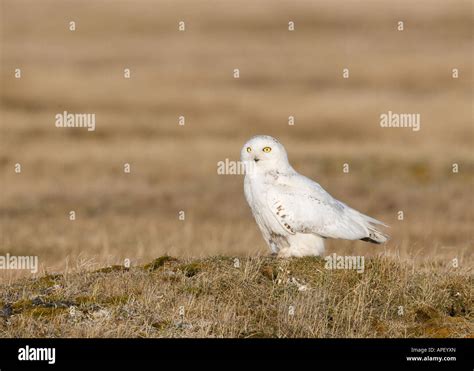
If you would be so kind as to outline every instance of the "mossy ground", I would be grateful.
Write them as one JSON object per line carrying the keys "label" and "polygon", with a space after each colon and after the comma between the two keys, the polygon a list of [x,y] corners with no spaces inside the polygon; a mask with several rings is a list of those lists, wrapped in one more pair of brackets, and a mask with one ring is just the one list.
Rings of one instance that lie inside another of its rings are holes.
{"label": "mossy ground", "polygon": [[220,257],[192,260],[179,260],[165,255],[143,266],[133,266],[126,269],[117,266],[91,271],[83,271],[65,275],[48,275],[34,279],[26,279],[9,286],[1,286],[0,307],[0,337],[37,337],[50,336],[73,337],[468,337],[474,334],[472,305],[474,280],[469,271],[440,265],[414,266],[392,258],[378,257],[368,260],[363,274],[350,270],[326,270],[322,258],[308,258],[284,260],[267,257],[241,258]]}

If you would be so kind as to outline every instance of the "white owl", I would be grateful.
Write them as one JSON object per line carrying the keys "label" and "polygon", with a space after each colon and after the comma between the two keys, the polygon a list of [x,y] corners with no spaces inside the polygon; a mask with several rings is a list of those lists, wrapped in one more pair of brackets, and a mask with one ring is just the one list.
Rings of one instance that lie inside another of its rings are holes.
{"label": "white owl", "polygon": [[366,241],[379,244],[387,241],[388,236],[376,229],[374,225],[386,225],[381,222],[363,214],[335,199],[317,183],[295,171],[289,163],[285,147],[271,136],[255,136],[244,145],[241,152],[241,159],[245,165],[246,173],[244,181],[244,192],[253,214],[265,240],[274,254],[283,257],[299,257],[311,255],[321,255],[324,251],[324,239],[331,238]]}

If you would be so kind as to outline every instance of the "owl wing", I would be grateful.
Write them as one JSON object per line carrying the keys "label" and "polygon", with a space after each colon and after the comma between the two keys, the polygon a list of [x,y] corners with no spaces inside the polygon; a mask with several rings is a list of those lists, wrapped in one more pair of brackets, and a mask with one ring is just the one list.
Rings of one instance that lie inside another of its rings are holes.
{"label": "owl wing", "polygon": [[386,236],[377,231],[372,224],[382,224],[381,222],[362,214],[343,203],[335,199],[318,184],[306,178],[308,180],[294,186],[287,184],[274,185],[267,191],[267,203],[277,221],[291,234],[299,233],[313,233],[323,237],[347,239],[352,240],[368,238],[379,238],[384,241],[374,241],[379,243],[386,241]]}

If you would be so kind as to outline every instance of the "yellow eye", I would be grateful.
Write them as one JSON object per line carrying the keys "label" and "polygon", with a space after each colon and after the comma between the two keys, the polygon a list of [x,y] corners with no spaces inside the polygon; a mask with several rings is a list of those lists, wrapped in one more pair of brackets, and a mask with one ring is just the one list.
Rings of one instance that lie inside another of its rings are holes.
{"label": "yellow eye", "polygon": [[263,150],[263,152],[267,153],[271,152],[271,147],[264,147]]}
{"label": "yellow eye", "polygon": [[247,147],[246,150],[247,152],[251,152],[252,151],[251,147]]}

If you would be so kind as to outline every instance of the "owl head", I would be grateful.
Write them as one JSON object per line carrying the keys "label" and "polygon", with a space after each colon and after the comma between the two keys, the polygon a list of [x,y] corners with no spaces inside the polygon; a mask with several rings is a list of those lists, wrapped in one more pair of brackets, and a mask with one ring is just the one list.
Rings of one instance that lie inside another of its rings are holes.
{"label": "owl head", "polygon": [[257,171],[285,170],[289,165],[287,154],[283,145],[273,137],[265,135],[261,135],[253,137],[245,143],[241,151],[241,161],[245,163],[247,168],[254,169]]}

